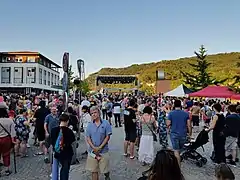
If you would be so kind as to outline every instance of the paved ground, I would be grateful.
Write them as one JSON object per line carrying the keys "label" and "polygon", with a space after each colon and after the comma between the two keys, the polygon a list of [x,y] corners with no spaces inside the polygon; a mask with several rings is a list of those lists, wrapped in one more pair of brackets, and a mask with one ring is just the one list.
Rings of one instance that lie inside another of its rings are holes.
{"label": "paved ground", "polygon": [[[111,161],[111,174],[112,180],[136,180],[142,174],[140,173],[146,169],[140,165],[137,160],[131,160],[126,158],[122,156],[123,152],[123,143],[124,137],[122,128],[113,128],[113,135],[111,139],[110,145]],[[18,172],[17,174],[13,174],[8,177],[0,177],[0,180],[45,180],[49,179],[50,169],[50,165],[44,164],[42,155],[35,157],[31,155],[35,152],[37,148],[33,147],[29,149],[29,157],[21,159],[17,158],[17,168]],[[205,166],[201,168],[197,167],[194,163],[187,161],[182,163],[182,167],[184,175],[187,180],[207,180],[214,179],[214,166],[210,160]],[[81,157],[80,163],[71,167],[71,173],[70,171],[71,180],[88,180],[90,176],[89,172],[86,172],[84,168],[85,166],[85,158]],[[211,153],[211,142],[205,146],[205,153],[200,148],[199,151],[208,158]],[[240,165],[236,168],[232,168],[236,176],[236,179],[240,180]],[[78,151],[78,155],[85,150],[85,146],[83,141],[81,139],[80,144]],[[157,150],[160,147],[157,143],[155,145]]]}

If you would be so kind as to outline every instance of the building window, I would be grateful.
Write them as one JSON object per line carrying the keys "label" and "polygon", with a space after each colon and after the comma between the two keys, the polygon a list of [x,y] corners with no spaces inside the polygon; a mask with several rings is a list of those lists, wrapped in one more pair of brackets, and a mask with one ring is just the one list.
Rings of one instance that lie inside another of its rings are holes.
{"label": "building window", "polygon": [[57,84],[55,85],[59,85],[59,80],[60,82],[59,77],[60,76],[57,76]]}
{"label": "building window", "polygon": [[3,57],[0,59],[2,63],[3,62],[7,62],[8,60],[8,58],[7,57]]}
{"label": "building window", "polygon": [[40,64],[43,65],[43,61],[40,57],[38,60],[39,65]]}
{"label": "building window", "polygon": [[35,62],[35,57],[27,57],[27,62]]}
{"label": "building window", "polygon": [[50,86],[50,78],[51,80],[50,72],[48,72],[48,86]]}
{"label": "building window", "polygon": [[27,70],[27,83],[29,84],[36,83],[36,68],[34,67],[28,67]]}
{"label": "building window", "polygon": [[57,85],[56,80],[57,78],[55,74],[54,76],[54,85]]}
{"label": "building window", "polygon": [[14,67],[14,81],[13,79],[14,83],[22,84],[23,82],[23,67]]}
{"label": "building window", "polygon": [[54,83],[54,76],[52,72],[51,74],[51,84],[53,87]]}
{"label": "building window", "polygon": [[44,85],[46,85],[46,81],[47,73],[45,69],[44,71],[44,76],[43,77]]}
{"label": "building window", "polygon": [[39,68],[39,84],[42,84],[42,70],[43,69]]}
{"label": "building window", "polygon": [[2,67],[1,70],[1,83],[9,83],[7,84],[11,83],[11,68],[9,67]]}
{"label": "building window", "polygon": [[22,62],[23,58],[21,57],[16,57],[15,60],[15,62]]}

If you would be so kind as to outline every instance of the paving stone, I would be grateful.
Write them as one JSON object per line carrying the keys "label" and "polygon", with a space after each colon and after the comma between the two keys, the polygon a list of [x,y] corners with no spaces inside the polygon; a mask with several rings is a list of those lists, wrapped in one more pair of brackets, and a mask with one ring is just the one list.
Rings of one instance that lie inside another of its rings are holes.
{"label": "paving stone", "polygon": [[[111,138],[109,146],[111,159],[110,158],[111,170],[111,176],[112,180],[135,180],[140,177],[143,171],[148,168],[141,166],[137,160],[131,160],[123,156],[123,150],[124,132],[122,128],[113,128],[113,134]],[[7,177],[0,177],[0,180],[48,180],[50,173],[50,165],[46,165],[43,161],[44,156],[38,156],[34,157],[32,154],[38,151],[36,147],[29,148],[29,157],[25,158],[17,158],[17,168],[18,172],[17,174],[13,174]],[[200,168],[196,166],[194,162],[186,161],[182,162],[182,171],[186,179],[187,180],[207,180],[214,179],[214,165],[209,158],[211,154],[212,150],[212,143],[210,138],[210,142],[204,146],[205,152],[199,147],[199,152],[208,159],[207,164]],[[78,150],[78,156],[80,160],[79,164],[71,166],[70,175],[70,180],[91,180],[91,174],[85,170],[86,157],[79,155],[86,150],[84,139],[80,139],[80,144]],[[232,169],[236,176],[236,180],[240,180],[240,164],[238,167]],[[155,150],[159,149],[159,144],[155,142]],[[101,180],[105,179],[101,177]]]}

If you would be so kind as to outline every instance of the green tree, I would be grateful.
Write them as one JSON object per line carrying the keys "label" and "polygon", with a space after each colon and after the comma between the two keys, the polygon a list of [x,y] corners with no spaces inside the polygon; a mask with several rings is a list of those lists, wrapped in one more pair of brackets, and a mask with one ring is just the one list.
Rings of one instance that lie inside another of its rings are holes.
{"label": "green tree", "polygon": [[83,95],[85,95],[89,93],[90,91],[89,85],[87,81],[86,80],[82,80],[84,81],[81,81],[79,85],[77,85],[77,90],[82,92]]}
{"label": "green tree", "polygon": [[68,82],[69,84],[68,89],[71,90],[73,88],[74,84],[73,82],[75,78],[74,73],[72,70],[72,65],[70,65],[68,69]]}
{"label": "green tree", "polygon": [[[185,84],[190,86],[193,90],[198,90],[206,87],[209,85],[214,85],[212,84],[218,85],[216,84],[222,83],[227,80],[219,81],[215,80],[217,79],[212,78],[210,73],[208,73],[208,69],[211,64],[211,63],[208,62],[206,58],[207,56],[206,51],[207,53],[207,51],[202,44],[199,50],[199,52],[194,52],[197,58],[196,63],[197,64],[191,63],[189,63],[190,67],[192,67],[195,73],[191,74],[190,73],[181,71],[181,73],[184,79],[185,79],[184,82]],[[187,70],[188,72],[188,69]]]}
{"label": "green tree", "polygon": [[[239,70],[239,71],[237,75],[235,75],[233,79],[234,79],[234,83],[231,85],[231,89],[235,91],[236,92],[240,93],[240,69]],[[240,62],[239,64],[239,62],[236,64],[237,68],[240,68]]]}

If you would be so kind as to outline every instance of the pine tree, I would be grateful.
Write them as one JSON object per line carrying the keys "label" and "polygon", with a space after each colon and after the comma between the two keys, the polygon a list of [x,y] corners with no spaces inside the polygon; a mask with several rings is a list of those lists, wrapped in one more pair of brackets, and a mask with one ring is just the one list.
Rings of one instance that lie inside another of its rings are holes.
{"label": "pine tree", "polygon": [[[238,74],[239,75],[234,76],[233,81],[234,79],[234,83],[230,86],[233,91],[240,93],[240,68]],[[237,63],[236,65],[239,69],[240,67],[240,63]]]}
{"label": "pine tree", "polygon": [[198,90],[206,87],[209,85],[216,85],[220,83],[222,83],[227,80],[217,81],[216,79],[212,78],[210,73],[207,72],[208,68],[208,67],[212,64],[208,62],[206,58],[207,56],[206,51],[207,53],[207,51],[202,44],[199,50],[199,52],[194,52],[197,58],[197,60],[196,64],[189,63],[189,65],[193,67],[193,68],[196,72],[194,75],[187,72],[180,71],[185,80],[184,81],[185,84],[191,86],[189,87],[193,89],[191,90]]}

